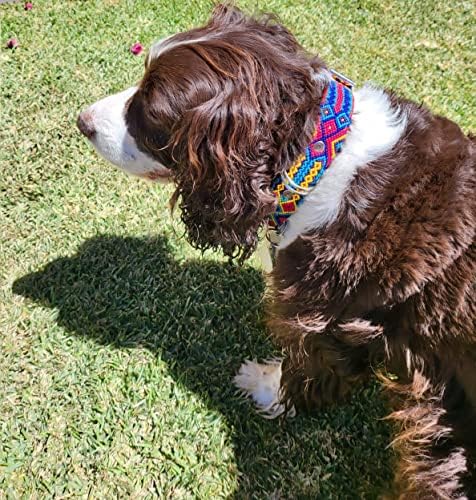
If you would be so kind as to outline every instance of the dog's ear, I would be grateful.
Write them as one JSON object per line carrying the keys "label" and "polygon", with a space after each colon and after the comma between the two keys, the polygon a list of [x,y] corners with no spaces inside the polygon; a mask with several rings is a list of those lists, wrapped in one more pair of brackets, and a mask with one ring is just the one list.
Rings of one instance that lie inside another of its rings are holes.
{"label": "dog's ear", "polygon": [[275,207],[276,201],[271,189],[272,178],[299,155],[312,135],[320,90],[313,79],[309,62],[304,58],[297,61],[282,51],[273,50],[273,46],[266,42],[251,51],[241,32],[234,38],[210,40],[205,44],[197,44],[187,47],[195,54],[189,61],[196,61],[197,71],[208,77],[196,80],[192,106],[185,110],[171,137],[172,154],[177,163],[175,171],[176,191],[175,200],[180,199],[182,215],[191,243],[200,248],[221,246],[229,256],[237,251],[246,256],[256,247],[258,230]]}
{"label": "dog's ear", "polygon": [[177,190],[176,197],[180,197],[182,218],[187,228],[191,242],[201,248],[221,246],[229,256],[237,250],[251,251],[256,244],[257,232],[264,219],[274,210],[275,199],[270,187],[274,171],[270,163],[275,153],[275,145],[270,133],[265,114],[254,98],[240,86],[231,86],[205,102],[187,112],[173,138],[173,155],[179,166],[176,175]]}
{"label": "dog's ear", "polygon": [[229,256],[238,250],[245,257],[256,247],[258,230],[275,208],[276,202],[271,186],[273,178],[289,166],[300,155],[312,136],[324,85],[314,75],[325,67],[318,58],[307,55],[289,31],[271,18],[256,19],[245,16],[238,10],[222,5],[217,8],[209,24],[193,33],[197,38],[173,45],[151,64],[142,87],[151,94],[151,113],[158,115],[153,119],[166,129],[168,139],[167,150],[170,154],[177,189],[173,201],[178,201],[191,243],[200,248],[221,246]]}

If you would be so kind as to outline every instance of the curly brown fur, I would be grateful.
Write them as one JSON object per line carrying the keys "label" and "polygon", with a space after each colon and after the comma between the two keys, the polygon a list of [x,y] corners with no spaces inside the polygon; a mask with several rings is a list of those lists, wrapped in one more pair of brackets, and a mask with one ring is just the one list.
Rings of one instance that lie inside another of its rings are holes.
{"label": "curly brown fur", "polygon": [[[397,488],[394,496],[404,499],[464,498],[462,479],[470,466],[467,447],[462,446],[473,438],[465,439],[463,435],[457,436],[457,432],[462,430],[463,422],[457,412],[467,412],[467,425],[472,409],[459,385],[454,379],[437,385],[416,369],[413,374],[413,379],[407,384],[383,378],[386,387],[391,391],[391,396],[398,409],[387,417],[396,422],[401,429],[393,443],[401,457],[396,473]],[[471,431],[470,425],[465,431]]]}

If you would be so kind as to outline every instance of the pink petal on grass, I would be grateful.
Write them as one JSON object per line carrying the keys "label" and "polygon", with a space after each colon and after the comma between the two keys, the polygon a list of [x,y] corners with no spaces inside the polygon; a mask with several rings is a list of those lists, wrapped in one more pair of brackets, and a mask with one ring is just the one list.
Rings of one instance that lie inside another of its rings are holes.
{"label": "pink petal on grass", "polygon": [[142,53],[143,49],[143,47],[141,43],[139,42],[135,42],[130,48],[130,52],[135,55],[138,55]]}
{"label": "pink petal on grass", "polygon": [[12,38],[8,40],[6,44],[6,47],[10,49],[16,49],[19,45],[19,43],[17,39],[16,38]]}
{"label": "pink petal on grass", "polygon": [[32,10],[33,6],[32,2],[25,2],[24,6],[24,10]]}

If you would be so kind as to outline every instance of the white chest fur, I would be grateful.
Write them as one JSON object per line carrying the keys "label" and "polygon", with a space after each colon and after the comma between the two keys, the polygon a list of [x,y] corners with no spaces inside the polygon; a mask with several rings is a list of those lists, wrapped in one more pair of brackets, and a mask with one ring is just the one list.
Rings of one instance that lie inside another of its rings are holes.
{"label": "white chest fur", "polygon": [[354,109],[351,127],[342,151],[334,160],[332,164],[312,192],[308,194],[298,210],[289,219],[285,230],[278,246],[278,250],[286,247],[300,235],[316,228],[322,227],[334,221],[338,214],[343,199],[347,190],[358,170],[370,162],[389,152],[400,138],[406,126],[406,116],[397,108],[393,107],[387,94],[381,89],[368,84],[354,92]]}

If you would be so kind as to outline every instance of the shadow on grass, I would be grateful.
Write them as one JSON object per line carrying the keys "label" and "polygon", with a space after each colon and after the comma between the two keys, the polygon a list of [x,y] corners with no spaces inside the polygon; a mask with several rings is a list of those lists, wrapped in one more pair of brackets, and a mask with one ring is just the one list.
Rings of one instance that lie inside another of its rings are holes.
{"label": "shadow on grass", "polygon": [[386,412],[375,384],[360,392],[348,405],[323,412],[315,416],[301,416],[286,422],[266,421],[256,415],[249,404],[236,396],[230,381],[244,357],[270,357],[273,348],[264,337],[262,327],[262,297],[264,286],[261,274],[251,267],[238,268],[228,265],[204,260],[181,263],[174,259],[169,243],[163,238],[146,239],[103,236],[85,242],[74,257],[56,259],[39,272],[28,275],[14,282],[13,291],[58,311],[57,323],[73,334],[118,348],[146,346],[166,361],[176,382],[199,394],[211,409],[220,411],[227,419],[240,476],[236,498],[264,498],[274,492],[280,492],[284,498],[376,498],[389,479],[391,455],[385,448],[389,440],[388,428],[378,419]]}

